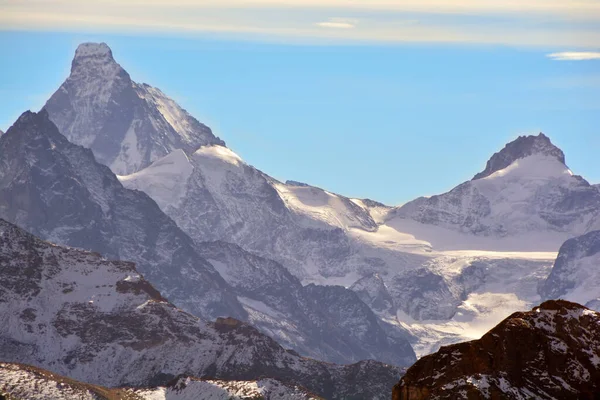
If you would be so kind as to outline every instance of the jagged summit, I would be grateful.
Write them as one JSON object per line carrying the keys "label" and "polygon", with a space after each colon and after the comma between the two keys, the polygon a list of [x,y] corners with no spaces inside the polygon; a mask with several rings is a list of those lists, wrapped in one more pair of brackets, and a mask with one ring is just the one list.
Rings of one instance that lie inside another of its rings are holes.
{"label": "jagged summit", "polygon": [[532,135],[528,136],[521,136],[509,143],[500,151],[494,154],[487,163],[484,170],[474,176],[473,180],[481,179],[507,167],[517,160],[534,155],[541,155],[554,157],[565,165],[565,157],[563,151],[554,145],[549,138],[544,133],[540,133],[536,136]]}
{"label": "jagged summit", "polygon": [[200,123],[160,90],[151,86],[134,82],[129,75],[115,60],[109,46],[104,43],[83,43],[77,48],[69,77],[46,103],[45,108],[61,133],[74,143],[90,148],[98,161],[110,167],[116,174],[125,175],[137,172],[176,149],[182,149],[189,155],[202,146],[215,144],[224,145],[222,140],[214,136],[210,128]]}
{"label": "jagged summit", "polygon": [[50,119],[46,110],[43,109],[38,112],[35,112],[28,110],[21,114],[12,126],[5,132],[5,141],[12,143],[18,142],[22,144],[32,145],[32,139],[39,137],[44,137],[48,139],[66,140],[60,133]]}

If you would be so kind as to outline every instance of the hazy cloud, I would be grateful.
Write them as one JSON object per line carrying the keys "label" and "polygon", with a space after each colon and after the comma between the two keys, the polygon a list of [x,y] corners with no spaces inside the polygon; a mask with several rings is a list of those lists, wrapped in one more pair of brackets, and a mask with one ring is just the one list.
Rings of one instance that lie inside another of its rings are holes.
{"label": "hazy cloud", "polygon": [[318,43],[322,41],[330,42],[441,43],[465,43],[520,46],[538,46],[558,48],[600,49],[600,2],[596,0],[343,0],[107,0],[0,0],[0,30],[11,30],[137,33],[165,33],[185,35],[203,33],[216,33],[251,40],[301,42]]}
{"label": "hazy cloud", "polygon": [[547,57],[554,60],[565,61],[576,61],[591,60],[600,59],[600,52],[579,52],[573,51],[571,52],[561,52],[548,54]]}

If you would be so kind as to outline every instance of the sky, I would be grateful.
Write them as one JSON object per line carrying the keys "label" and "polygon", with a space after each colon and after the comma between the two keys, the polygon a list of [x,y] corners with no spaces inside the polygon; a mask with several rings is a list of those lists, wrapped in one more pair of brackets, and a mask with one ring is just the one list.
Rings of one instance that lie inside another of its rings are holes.
{"label": "sky", "polygon": [[594,183],[600,183],[600,2],[580,0],[463,1],[445,0],[319,0],[232,0],[210,1],[172,0],[104,0],[83,2],[71,0],[0,0],[0,129],[6,130],[25,109],[38,110],[68,75],[75,48],[83,41],[104,41],[111,47],[115,58],[136,81],[155,85],[207,125],[247,162],[280,180],[293,179],[352,197],[371,198],[394,206],[420,196],[445,192],[483,169],[488,158],[516,136],[544,132],[565,152],[569,168]]}

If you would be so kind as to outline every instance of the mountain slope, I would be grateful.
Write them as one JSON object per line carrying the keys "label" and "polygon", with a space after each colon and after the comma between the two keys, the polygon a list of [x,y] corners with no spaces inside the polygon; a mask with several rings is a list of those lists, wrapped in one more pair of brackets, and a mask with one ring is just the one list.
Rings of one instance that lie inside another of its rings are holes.
{"label": "mountain slope", "polygon": [[[564,153],[552,144],[544,134],[535,136],[520,137],[492,156],[485,169],[471,180],[460,185],[445,194],[417,199],[393,210],[387,217],[386,223],[399,230],[415,234],[419,237],[441,247],[445,245],[452,248],[493,250],[498,249],[518,251],[551,251],[557,249],[566,239],[591,230],[600,224],[600,192],[581,177],[573,175],[564,162]],[[456,247],[470,243],[476,247]],[[435,228],[428,233],[426,227]],[[491,238],[486,241],[476,237]]]}
{"label": "mountain slope", "polygon": [[45,108],[49,113],[51,119],[65,136],[72,142],[92,149],[99,162],[109,166],[116,174],[127,174],[135,172],[175,149],[182,149],[191,153],[203,144],[224,144],[224,142],[213,135],[209,128],[200,123],[159,90],[148,85],[133,82],[127,72],[114,60],[111,49],[104,43],[84,43],[77,48],[69,77],[46,103]]}
{"label": "mountain slope", "polygon": [[0,362],[0,398],[8,400],[18,400],[22,399],[33,400],[111,400],[115,399],[130,400],[143,400],[143,397],[124,389],[112,389],[80,382],[58,375],[46,370],[23,364],[8,363]]}
{"label": "mountain slope", "polygon": [[207,323],[178,309],[162,297],[136,270],[132,263],[106,260],[98,254],[54,245],[40,240],[11,224],[0,221],[0,283],[0,350],[5,361],[31,364],[81,381],[108,386],[126,386],[143,387],[164,384],[181,375],[204,377],[208,376],[228,380],[251,380],[269,376],[294,385],[300,385],[326,398],[387,398],[394,379],[398,379],[400,372],[398,368],[371,361],[345,366],[324,363],[301,357],[284,349],[271,339],[248,325],[230,318],[218,319],[216,323]]}
{"label": "mountain slope", "polygon": [[[349,363],[365,359],[376,359],[402,365],[410,365],[416,357],[405,339],[389,337],[380,326],[374,314],[353,293],[342,288],[325,290],[346,292],[328,314],[284,268],[269,260],[250,255],[238,247],[221,243],[211,244],[194,243],[144,193],[123,188],[109,169],[95,162],[90,151],[70,143],[60,135],[43,110],[39,114],[25,113],[0,140],[0,216],[25,227],[41,237],[63,244],[97,251],[112,258],[133,260],[151,281],[174,303],[193,314],[210,319],[220,316],[232,316],[253,322],[261,329],[286,345],[303,354],[334,362]],[[237,268],[236,275],[258,285],[250,291],[233,281],[230,286],[220,275],[226,272],[224,268]],[[327,323],[328,319],[341,310],[347,310],[337,325]],[[269,308],[256,308],[257,303],[268,304],[280,313],[274,321]],[[286,279],[278,281],[268,273],[274,269]],[[209,256],[220,266],[218,271],[205,259]],[[211,251],[204,256],[201,252],[210,247]]]}
{"label": "mountain slope", "polygon": [[593,231],[586,234],[566,241],[561,247],[557,258],[550,274],[540,287],[540,293],[543,299],[552,299],[561,298],[583,304],[600,312],[600,231]]}
{"label": "mountain slope", "polygon": [[213,265],[225,280],[235,289],[239,299],[248,313],[248,322],[277,340],[280,344],[293,349],[304,355],[334,362],[345,363],[368,359],[372,359],[403,366],[412,364],[417,359],[407,340],[408,333],[393,335],[388,334],[369,307],[352,291],[340,286],[319,286],[312,284],[305,286],[279,263],[248,253],[236,245],[220,242],[198,244],[200,254]]}
{"label": "mountain slope", "polygon": [[43,238],[58,243],[99,252],[111,258],[135,261],[142,272],[170,299],[186,310],[210,319],[220,316],[245,317],[245,312],[230,288],[210,264],[197,253],[193,243],[159,208],[145,193],[125,189],[108,168],[96,162],[91,151],[70,143],[58,131],[44,110],[37,113],[25,112],[0,139],[0,217],[17,224]]}
{"label": "mountain slope", "polygon": [[434,354],[424,357],[411,367],[394,390],[393,400],[445,399],[560,399],[596,399],[600,394],[600,314],[577,304],[564,301],[548,301],[528,312],[516,312],[478,340],[444,347]]}
{"label": "mountain slope", "polygon": [[265,379],[257,381],[239,381],[205,380],[186,377],[178,378],[168,385],[149,389],[136,389],[130,388],[112,389],[80,382],[58,375],[46,370],[23,364],[7,363],[0,362],[0,396],[9,400],[25,399],[32,400],[135,400],[177,400],[184,399],[207,400],[243,400],[248,399],[259,400],[318,400],[317,397],[298,387],[289,386],[272,379]]}

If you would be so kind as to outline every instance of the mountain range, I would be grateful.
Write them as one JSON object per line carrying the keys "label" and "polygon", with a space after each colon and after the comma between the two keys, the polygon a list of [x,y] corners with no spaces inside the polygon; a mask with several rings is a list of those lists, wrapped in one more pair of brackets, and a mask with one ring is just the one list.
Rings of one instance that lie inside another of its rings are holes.
{"label": "mountain range", "polygon": [[0,219],[0,303],[2,307],[0,333],[0,345],[3,361],[29,364],[88,383],[112,387],[150,387],[167,384],[180,375],[242,381],[271,377],[293,385],[299,385],[326,398],[337,399],[384,398],[402,372],[399,368],[373,361],[368,361],[342,366],[300,357],[297,353],[284,349],[272,339],[246,324],[232,318],[220,318],[213,322],[207,322],[177,308],[169,302],[128,262],[107,260],[97,253],[59,246],[41,240],[13,225]]}
{"label": "mountain range", "polygon": [[[0,214],[5,252],[6,294],[1,317],[6,321],[0,340],[7,362],[30,364],[95,385],[145,387],[168,384],[180,375],[192,376],[190,386],[206,385],[206,379],[246,381],[273,377],[285,387],[298,385],[324,398],[384,398],[405,367],[442,346],[480,337],[510,314],[559,297],[600,310],[600,275],[596,273],[600,248],[600,189],[568,169],[565,155],[545,134],[519,137],[491,157],[482,171],[450,191],[392,207],[373,200],[351,198],[293,180],[281,182],[245,162],[210,130],[157,88],[134,82],[104,43],[84,43],[77,48],[69,76],[38,113],[26,111],[0,138]],[[102,362],[129,365],[104,376],[92,374]],[[52,303],[47,315],[39,316],[42,303]],[[114,345],[128,349],[119,360]],[[31,282],[22,281],[21,271],[28,271]],[[135,328],[150,325],[148,335]],[[91,284],[89,275],[102,284]]]}

